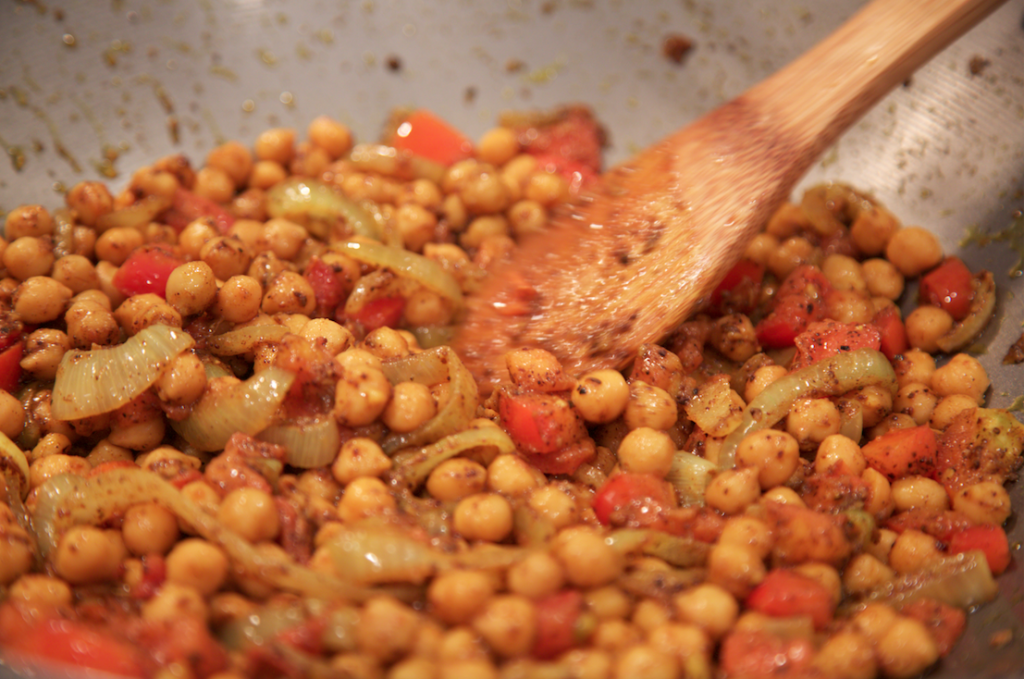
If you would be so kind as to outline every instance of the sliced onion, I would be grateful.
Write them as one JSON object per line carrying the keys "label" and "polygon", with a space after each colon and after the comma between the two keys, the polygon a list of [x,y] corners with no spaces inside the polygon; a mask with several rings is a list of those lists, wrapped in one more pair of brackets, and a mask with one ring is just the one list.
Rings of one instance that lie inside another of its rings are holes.
{"label": "sliced onion", "polygon": [[219,356],[230,356],[239,355],[251,351],[260,343],[278,341],[290,331],[285,325],[273,324],[253,325],[237,329],[218,335],[212,336],[205,340],[205,347],[213,354]]}
{"label": "sliced onion", "polygon": [[304,226],[313,234],[323,239],[338,236],[356,235],[376,239],[381,239],[381,233],[373,219],[365,210],[334,187],[314,179],[293,177],[277,184],[267,192],[267,210],[270,217],[287,219]]}
{"label": "sliced onion", "polygon": [[456,309],[461,308],[463,301],[461,289],[455,278],[444,270],[438,263],[414,252],[373,242],[361,241],[348,241],[331,245],[335,250],[365,264],[380,268],[389,269],[399,276],[413,280],[429,290],[449,300]]}
{"label": "sliced onion", "polygon": [[172,206],[172,200],[167,197],[156,195],[149,195],[132,205],[100,216],[97,220],[95,229],[98,233],[102,233],[112,228],[126,228],[135,229],[143,227],[155,220],[158,215]]}
{"label": "sliced onion", "polygon": [[400,179],[406,181],[416,179],[427,179],[438,185],[443,181],[446,170],[444,166],[421,156],[405,151],[401,151],[389,146],[377,144],[357,144],[351,151],[349,160],[356,169],[365,172],[370,172]]}
{"label": "sliced onion", "polygon": [[855,442],[859,442],[863,435],[863,407],[860,401],[850,398],[850,399],[841,399],[837,405],[839,410],[841,420],[839,434]]}
{"label": "sliced onion", "polygon": [[414,328],[411,331],[416,338],[418,345],[422,348],[427,349],[439,346],[452,344],[456,332],[454,326],[447,325],[445,326],[422,326]]}
{"label": "sliced onion", "polygon": [[993,577],[986,558],[982,551],[970,551],[932,561],[923,569],[902,575],[873,590],[865,597],[865,601],[884,601],[899,608],[922,598],[935,599],[950,606],[965,609],[991,601],[998,593],[998,585]]}
{"label": "sliced onion", "polygon": [[365,585],[387,583],[405,583],[420,584],[439,570],[447,567],[451,564],[450,556],[434,549],[427,543],[412,537],[405,531],[376,521],[346,526],[331,537],[328,546],[337,573],[346,580]]}
{"label": "sliced onion", "polygon": [[718,468],[716,464],[703,458],[685,451],[677,451],[673,458],[671,468],[665,478],[675,488],[678,499],[683,506],[704,504],[705,489]]}
{"label": "sliced onion", "polygon": [[29,492],[29,464],[23,451],[4,434],[0,431],[0,475],[7,479],[9,485],[14,485],[15,489],[23,500]]}
{"label": "sliced onion", "polygon": [[294,374],[277,367],[270,367],[245,381],[222,389],[210,385],[184,420],[171,423],[174,430],[199,451],[211,452],[223,449],[230,437],[237,431],[254,436],[270,425],[278,408],[284,400],[295,378]]}
{"label": "sliced onion", "polygon": [[994,280],[992,274],[986,270],[978,273],[971,282],[974,289],[974,294],[968,314],[963,320],[955,325],[948,333],[936,340],[937,345],[944,353],[952,353],[964,347],[980,334],[993,316],[996,304],[996,292]]}
{"label": "sliced onion", "polygon": [[860,349],[838,354],[791,373],[772,383],[748,404],[740,424],[724,441],[719,456],[719,469],[728,469],[734,467],[736,448],[747,434],[769,428],[786,416],[794,403],[799,398],[841,394],[867,386],[885,386],[894,396],[897,390],[897,382],[893,368],[884,355],[872,349]]}
{"label": "sliced onion", "polygon": [[468,429],[449,436],[429,446],[423,448],[402,458],[396,457],[395,466],[391,473],[391,479],[394,485],[414,489],[424,482],[434,468],[446,460],[456,456],[467,450],[482,446],[491,446],[497,448],[499,455],[515,452],[514,444],[505,432],[496,427],[485,427],[478,429]]}
{"label": "sliced onion", "polygon": [[331,416],[298,421],[268,427],[259,434],[258,439],[283,446],[288,452],[287,463],[292,466],[305,469],[323,466],[332,463],[341,447],[341,434],[336,421]]}
{"label": "sliced onion", "polygon": [[41,555],[45,558],[55,551],[64,530],[76,525],[98,525],[120,515],[134,504],[155,502],[173,513],[204,538],[221,547],[233,562],[241,567],[246,574],[278,588],[317,598],[333,596],[360,602],[379,592],[360,587],[340,578],[311,570],[275,553],[260,552],[242,537],[228,528],[168,482],[157,475],[141,469],[117,468],[89,478],[67,474],[53,477],[38,488],[38,498],[34,513],[34,524]]}
{"label": "sliced onion", "polygon": [[410,279],[400,277],[388,269],[379,269],[359,278],[346,300],[344,308],[344,313],[349,316],[354,316],[365,306],[374,300],[386,297],[400,297],[407,298],[419,288],[418,284]]}
{"label": "sliced onion", "polygon": [[704,581],[707,572],[702,568],[664,570],[660,569],[634,569],[619,577],[616,583],[623,590],[638,597],[666,600],[671,600],[677,594]]}
{"label": "sliced onion", "polygon": [[58,420],[79,419],[113,411],[132,401],[154,384],[172,360],[195,343],[193,338],[181,329],[163,325],[156,325],[145,328],[124,343],[113,347],[90,350],[72,350],[65,353],[58,368],[52,394],[52,414]]}
{"label": "sliced onion", "polygon": [[478,393],[476,383],[471,374],[464,366],[453,349],[445,345],[403,358],[385,362],[382,367],[387,378],[393,384],[409,381],[431,386],[447,381],[449,388],[448,398],[441,406],[435,416],[413,431],[405,433],[391,433],[382,444],[384,451],[390,453],[404,448],[432,443],[466,428],[475,415],[478,403]]}
{"label": "sliced onion", "polygon": [[606,537],[606,542],[622,555],[627,555],[639,552],[649,556],[654,556],[678,567],[690,567],[704,565],[711,545],[689,537],[678,536],[652,529],[631,529],[627,528],[614,531]]}

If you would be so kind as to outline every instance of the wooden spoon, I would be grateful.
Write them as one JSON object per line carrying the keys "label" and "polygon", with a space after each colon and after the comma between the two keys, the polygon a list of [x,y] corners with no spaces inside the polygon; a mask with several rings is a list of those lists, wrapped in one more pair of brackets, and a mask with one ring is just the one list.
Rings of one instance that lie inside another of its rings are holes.
{"label": "wooden spoon", "polygon": [[818,156],[875,103],[930,58],[994,10],[1003,0],[874,0],[814,48],[760,84],[605,174],[602,185],[555,219],[551,229],[524,242],[509,265],[499,268],[479,295],[469,301],[468,315],[456,339],[456,348],[485,390],[507,377],[503,353],[521,346],[541,347],[554,353],[572,375],[603,367],[624,367],[643,343],[656,342],[681,323],[742,255],[743,249]]}

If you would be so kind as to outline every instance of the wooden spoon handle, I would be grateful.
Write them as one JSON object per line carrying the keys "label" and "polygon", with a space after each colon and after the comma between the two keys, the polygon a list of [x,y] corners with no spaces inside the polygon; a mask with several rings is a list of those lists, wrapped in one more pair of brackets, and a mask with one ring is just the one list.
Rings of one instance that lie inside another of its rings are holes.
{"label": "wooden spoon handle", "polygon": [[823,41],[788,65],[746,92],[743,98],[786,127],[790,136],[798,135],[808,143],[807,153],[816,158],[854,122],[890,91],[904,81],[917,69],[1006,0],[913,0],[909,2],[875,0],[863,8]]}

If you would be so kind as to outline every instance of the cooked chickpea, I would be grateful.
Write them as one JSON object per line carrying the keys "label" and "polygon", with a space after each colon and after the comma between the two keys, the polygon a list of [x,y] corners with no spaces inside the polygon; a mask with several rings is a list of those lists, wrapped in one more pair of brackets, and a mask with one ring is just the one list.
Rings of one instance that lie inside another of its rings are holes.
{"label": "cooked chickpea", "polygon": [[46,575],[26,573],[13,582],[8,589],[9,601],[27,604],[36,608],[70,608],[73,604],[73,592],[66,582],[58,578]]}
{"label": "cooked chickpea", "polygon": [[894,411],[906,414],[912,417],[916,423],[920,425],[928,422],[938,400],[935,394],[925,384],[915,383],[910,383],[900,389],[894,401],[893,406]]}
{"label": "cooked chickpea", "polygon": [[429,387],[420,383],[410,382],[402,382],[394,385],[391,398],[381,414],[381,419],[392,431],[403,433],[413,431],[434,417],[437,411],[437,407]]}
{"label": "cooked chickpea", "polygon": [[729,515],[738,514],[760,498],[759,471],[755,466],[746,468],[726,470],[714,477],[705,490],[705,502],[711,507]]}
{"label": "cooked chickpea", "polygon": [[936,405],[932,413],[929,423],[933,429],[944,430],[948,427],[955,417],[965,410],[973,409],[977,407],[977,401],[971,396],[960,394],[954,394],[942,398]]}
{"label": "cooked chickpea", "polygon": [[874,652],[870,640],[860,633],[851,631],[841,631],[829,637],[814,658],[812,664],[826,676],[835,679],[874,679],[877,672],[877,665]]}
{"label": "cooked chickpea", "polygon": [[578,587],[595,587],[609,583],[621,574],[624,566],[623,558],[604,538],[601,534],[585,527],[565,528],[555,539],[554,554],[561,564],[567,580]]}
{"label": "cooked chickpea", "polygon": [[340,451],[331,468],[332,475],[340,484],[347,484],[359,477],[368,476],[376,477],[391,468],[392,462],[375,441],[365,438],[353,438],[343,444]]}
{"label": "cooked chickpea", "polygon": [[891,626],[883,637],[878,640],[875,650],[879,665],[885,675],[894,679],[909,679],[918,675],[939,659],[939,652],[935,640],[923,623],[913,618],[900,616]]}
{"label": "cooked chickpea", "polygon": [[96,583],[115,580],[127,552],[119,531],[102,530],[92,526],[74,526],[66,531],[60,540],[53,562],[55,573],[72,585]]}
{"label": "cooked chickpea", "polygon": [[534,201],[545,207],[549,207],[558,202],[564,201],[568,196],[569,188],[568,182],[561,175],[544,171],[536,171],[529,175],[523,188],[523,194],[526,199]]}
{"label": "cooked chickpea", "polygon": [[854,595],[864,593],[886,584],[895,578],[895,572],[874,556],[866,552],[854,556],[844,569],[843,584],[847,591]]}
{"label": "cooked chickpea", "polygon": [[937,341],[949,332],[955,323],[952,317],[947,311],[935,306],[924,305],[916,308],[905,318],[905,323],[908,341],[913,348],[935,354],[939,349]]}
{"label": "cooked chickpea", "polygon": [[221,588],[228,578],[229,564],[227,556],[220,547],[200,538],[190,538],[177,543],[166,557],[167,581],[191,587],[204,596],[209,596]]}
{"label": "cooked chickpea", "polygon": [[77,254],[70,254],[57,259],[52,267],[51,278],[71,290],[72,294],[76,294],[99,287],[99,278],[95,268],[88,258]]}
{"label": "cooked chickpea", "polygon": [[650,474],[663,478],[671,468],[676,450],[676,446],[670,437],[663,432],[645,427],[640,427],[630,431],[623,439],[618,450],[619,461],[624,471],[630,472]]}
{"label": "cooked chickpea", "polygon": [[36,378],[49,380],[54,378],[58,367],[64,355],[72,346],[71,341],[65,333],[59,330],[43,328],[30,333],[25,341],[23,357],[20,363],[21,368]]}
{"label": "cooked chickpea", "polygon": [[808,240],[802,237],[797,236],[786,239],[770,256],[767,265],[770,271],[779,279],[783,279],[799,266],[809,262],[814,255],[815,248]]}
{"label": "cooked chickpea", "polygon": [[714,323],[711,330],[710,339],[712,346],[729,359],[738,362],[744,362],[760,350],[752,322],[745,314],[731,314],[718,319]]}
{"label": "cooked chickpea", "polygon": [[336,387],[334,415],[343,425],[355,427],[370,424],[383,412],[391,396],[392,386],[379,368],[364,367],[353,369],[344,369]]}
{"label": "cooked chickpea", "polygon": [[773,235],[769,233],[759,233],[748,244],[744,254],[744,258],[749,259],[763,266],[767,266],[772,253],[779,248],[779,240]]}
{"label": "cooked chickpea", "polygon": [[739,607],[737,601],[729,592],[717,585],[705,583],[689,589],[677,595],[673,600],[679,621],[692,624],[702,629],[713,639],[717,639],[725,635],[733,626],[739,614]]}
{"label": "cooked chickpea", "polygon": [[29,488],[37,488],[51,478],[63,474],[72,474],[80,476],[86,476],[92,468],[85,458],[74,455],[58,454],[53,454],[33,460],[29,466]]}
{"label": "cooked chickpea", "polygon": [[524,495],[547,482],[544,475],[516,454],[506,454],[497,456],[489,465],[487,483],[489,490],[513,497]]}
{"label": "cooked chickpea", "polygon": [[785,483],[794,473],[800,460],[799,447],[797,441],[791,434],[771,429],[751,433],[743,439],[737,447],[736,456],[737,464],[742,467],[749,467],[756,470],[758,482],[761,488],[768,489]]}
{"label": "cooked chickpea", "polygon": [[510,592],[534,599],[540,599],[555,593],[561,589],[565,581],[565,577],[562,567],[556,558],[548,552],[544,551],[532,552],[521,560],[509,567],[506,576],[506,583]]}
{"label": "cooked chickpea", "polygon": [[889,211],[879,206],[871,206],[870,208],[861,210],[850,227],[850,237],[854,244],[861,253],[871,256],[880,254],[885,251],[887,246],[901,226],[898,219]]}
{"label": "cooked chickpea", "polygon": [[620,588],[614,585],[608,585],[585,591],[583,598],[586,609],[597,618],[601,620],[621,620],[631,615],[633,608],[633,603],[628,595]]}
{"label": "cooked chickpea", "polygon": [[480,493],[461,499],[456,507],[453,517],[453,526],[458,533],[468,540],[483,540],[493,542],[500,542],[511,532],[513,519],[511,506],[503,496],[493,493]]}
{"label": "cooked chickpea", "polygon": [[262,490],[244,487],[232,491],[222,500],[217,510],[217,516],[220,521],[247,540],[254,543],[277,538],[280,530],[280,519],[272,497]]}
{"label": "cooked chickpea", "polygon": [[931,377],[930,385],[932,390],[937,396],[942,397],[958,394],[973,397],[978,404],[983,404],[984,395],[990,384],[988,376],[985,369],[977,359],[967,354],[960,353],[956,355],[945,365],[935,370]]}
{"label": "cooked chickpea", "polygon": [[496,127],[485,133],[481,138],[477,146],[477,154],[481,161],[496,166],[503,166],[515,157],[519,151],[519,144],[516,134],[512,129],[503,127]]}
{"label": "cooked chickpea", "polygon": [[527,598],[515,595],[500,595],[490,599],[480,613],[472,622],[472,627],[486,642],[495,653],[502,657],[516,657],[526,655],[531,649],[535,640],[536,628],[536,611],[532,602]]}
{"label": "cooked chickpea", "polygon": [[639,644],[630,647],[617,657],[613,670],[612,677],[616,679],[628,679],[634,677],[643,677],[651,679],[673,679],[678,676],[679,668],[676,658],[672,655],[646,644]]}
{"label": "cooked chickpea", "polygon": [[614,370],[597,370],[581,376],[571,394],[572,403],[586,422],[598,424],[610,422],[620,416],[625,410],[630,398],[630,388],[622,374]]}
{"label": "cooked chickpea", "polygon": [[285,313],[301,313],[307,315],[313,312],[316,306],[316,300],[314,291],[311,285],[301,274],[290,271],[283,271],[271,279],[263,296],[261,308],[266,314]]}
{"label": "cooked chickpea", "polygon": [[1011,513],[1011,502],[1008,492],[998,481],[983,481],[963,488],[953,496],[952,503],[953,509],[965,515],[976,523],[986,525],[1001,525],[1008,519]]}
{"label": "cooked chickpea", "polygon": [[116,227],[103,232],[98,238],[95,247],[95,253],[98,258],[119,267],[126,261],[133,251],[144,244],[144,238],[140,231],[134,228]]}
{"label": "cooked chickpea", "polygon": [[752,379],[748,381],[745,387],[743,396],[746,402],[748,403],[758,396],[765,388],[788,373],[785,367],[774,365],[769,366],[762,366],[755,371]]}
{"label": "cooked chickpea", "polygon": [[53,321],[62,315],[73,294],[68,287],[47,276],[33,276],[24,280],[17,288],[13,297],[14,311],[23,322],[36,325]]}
{"label": "cooked chickpea", "polygon": [[9,438],[13,439],[17,437],[23,429],[26,417],[24,409],[20,401],[8,392],[4,390],[0,389],[0,431]]}
{"label": "cooked chickpea", "polygon": [[464,458],[454,458],[441,463],[433,470],[427,480],[426,487],[431,496],[442,501],[457,501],[472,495],[478,494],[484,491],[487,479],[487,470],[480,463]]}
{"label": "cooked chickpea", "polygon": [[432,580],[427,590],[427,600],[433,613],[444,622],[453,625],[467,623],[483,610],[495,592],[495,584],[492,578],[481,571],[463,570],[452,570],[440,574]]}
{"label": "cooked chickpea", "polygon": [[665,390],[641,381],[635,381],[629,385],[630,395],[623,416],[628,428],[632,430],[642,427],[646,427],[657,430],[666,431],[676,423],[678,416],[678,411],[675,401]]}
{"label": "cooked chickpea", "polygon": [[231,175],[220,168],[207,166],[197,172],[193,192],[198,196],[219,203],[227,203],[234,197],[236,185]]}
{"label": "cooked chickpea", "polygon": [[345,487],[345,491],[338,505],[338,512],[341,519],[347,522],[353,522],[367,517],[384,515],[392,513],[396,510],[397,504],[388,487],[384,482],[375,477],[363,476],[353,480]]}
{"label": "cooked chickpea", "polygon": [[836,466],[840,473],[853,476],[860,476],[866,468],[866,461],[859,447],[855,442],[843,435],[835,434],[825,438],[818,447],[814,462],[815,472],[824,473]]}
{"label": "cooked chickpea", "polygon": [[[234,276],[245,274],[248,270],[252,262],[252,255],[250,249],[243,240],[236,236],[219,236],[208,239],[201,247],[198,256],[209,269],[214,278],[225,281]],[[271,248],[268,243],[267,249]]]}
{"label": "cooked chickpea", "polygon": [[254,163],[248,179],[248,183],[250,187],[258,189],[268,189],[279,183],[288,177],[288,172],[284,166],[280,163],[272,160],[259,160]]}
{"label": "cooked chickpea", "polygon": [[363,607],[355,633],[358,649],[382,662],[389,662],[405,654],[413,647],[421,622],[417,613],[408,606],[390,597],[381,595],[371,598]]}
{"label": "cooked chickpea", "polygon": [[885,259],[877,258],[867,260],[861,264],[865,280],[867,292],[874,296],[892,300],[898,299],[903,292],[905,283],[903,275],[892,263]]}
{"label": "cooked chickpea", "polygon": [[891,514],[895,506],[892,497],[890,484],[886,476],[871,468],[866,468],[861,475],[861,479],[866,483],[868,494],[864,506],[864,510],[876,517],[885,518]]}
{"label": "cooked chickpea", "polygon": [[896,540],[889,554],[889,566],[898,573],[909,573],[923,568],[941,556],[936,539],[920,531],[911,529],[903,531]]}
{"label": "cooked chickpea", "polygon": [[841,323],[854,324],[865,324],[870,323],[875,313],[875,309],[870,297],[865,293],[849,290],[836,290],[829,293],[827,297],[828,317]]}
{"label": "cooked chickpea", "polygon": [[217,292],[216,303],[216,309],[222,319],[234,323],[244,323],[254,318],[259,312],[262,302],[262,288],[257,280],[247,275],[240,275],[229,278]]}
{"label": "cooked chickpea", "polygon": [[880,640],[886,636],[899,617],[895,610],[887,604],[871,602],[855,615],[852,624],[853,629],[867,637],[873,646],[877,646]]}
{"label": "cooked chickpea", "polygon": [[142,618],[149,621],[172,620],[185,616],[205,621],[209,614],[207,605],[201,593],[192,587],[172,582],[165,581],[158,592],[142,605]]}
{"label": "cooked chickpea", "polygon": [[766,568],[760,555],[752,548],[745,545],[732,543],[719,543],[714,545],[709,553],[707,562],[708,582],[721,587],[739,599],[745,598],[766,576]]}
{"label": "cooked chickpea", "polygon": [[465,248],[482,248],[487,240],[496,237],[507,237],[510,231],[507,219],[500,215],[485,215],[474,218],[468,225],[465,231],[459,235],[459,244]]}
{"label": "cooked chickpea", "polygon": [[765,522],[753,516],[739,515],[727,519],[718,540],[718,545],[740,545],[751,549],[756,555],[762,559],[766,558],[770,553],[774,542],[771,530]]}
{"label": "cooked chickpea", "polygon": [[178,522],[175,514],[161,506],[152,502],[132,506],[126,511],[122,525],[122,534],[125,545],[130,552],[138,557],[147,554],[166,554],[179,538]]}
{"label": "cooked chickpea", "polygon": [[253,164],[252,154],[247,147],[237,141],[228,141],[212,149],[206,157],[206,166],[218,169],[227,175],[233,184],[233,188],[243,186],[250,174]]}
{"label": "cooked chickpea", "polygon": [[289,128],[273,128],[264,131],[258,135],[254,145],[255,156],[262,161],[269,160],[285,165],[294,158],[296,131]]}
{"label": "cooked chickpea", "polygon": [[938,265],[942,261],[943,255],[941,246],[934,234],[921,227],[909,226],[895,232],[886,246],[886,258],[906,277],[915,277]]}
{"label": "cooked chickpea", "polygon": [[910,476],[893,481],[891,485],[891,491],[894,504],[897,511],[908,511],[914,509],[921,509],[931,512],[939,512],[949,508],[949,497],[944,487],[937,482],[926,477],[916,476]]}
{"label": "cooked chickpea", "polygon": [[[54,219],[46,208],[40,205],[21,205],[11,210],[6,216],[3,231],[4,236],[8,242],[24,237],[32,237],[36,238],[51,235],[54,231]],[[76,200],[88,191],[81,188],[83,182],[73,187],[66,196],[66,200]],[[95,184],[101,187],[106,191],[106,186],[95,181]]]}
{"label": "cooked chickpea", "polygon": [[822,262],[821,269],[823,273],[835,289],[862,292],[867,292],[867,286],[861,264],[854,258],[840,254],[829,254]]}
{"label": "cooked chickpea", "polygon": [[34,540],[25,529],[18,525],[11,511],[6,505],[0,504],[0,548],[0,585],[8,585],[30,571],[35,561],[34,546]]}
{"label": "cooked chickpea", "polygon": [[838,433],[841,425],[841,417],[837,407],[832,401],[822,398],[813,399],[809,398],[801,398],[794,403],[786,420],[786,429],[797,441],[802,446],[808,446],[814,448],[828,437]]}
{"label": "cooked chickpea", "polygon": [[803,507],[806,506],[799,494],[791,488],[781,486],[777,486],[766,491],[761,498],[761,502],[773,502]]}
{"label": "cooked chickpea", "polygon": [[528,506],[550,522],[557,529],[571,525],[579,521],[579,510],[575,497],[564,488],[556,485],[547,485],[532,491],[528,501]]}

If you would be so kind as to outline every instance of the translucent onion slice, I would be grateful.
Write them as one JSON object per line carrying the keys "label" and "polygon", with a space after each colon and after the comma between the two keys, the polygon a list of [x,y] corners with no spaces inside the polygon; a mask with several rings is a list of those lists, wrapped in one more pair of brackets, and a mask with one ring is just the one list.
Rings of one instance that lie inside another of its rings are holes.
{"label": "translucent onion slice", "polygon": [[463,301],[462,291],[456,279],[437,263],[423,256],[410,251],[373,242],[361,241],[349,241],[331,245],[333,249],[358,261],[379,268],[385,268],[404,278],[412,279],[427,289],[449,300],[456,309],[461,308]]}
{"label": "translucent onion slice", "polygon": [[392,433],[385,438],[382,447],[389,454],[400,449],[432,443],[466,428],[475,415],[478,402],[478,393],[475,380],[452,349],[445,345],[403,358],[385,362],[382,367],[387,378],[393,384],[407,381],[431,386],[445,382],[449,385],[448,397],[434,417],[413,431],[405,433]]}
{"label": "translucent onion slice", "polygon": [[677,451],[674,455],[671,468],[665,478],[675,489],[681,506],[696,505],[703,505],[706,487],[718,469],[716,464],[703,458],[685,451]]}
{"label": "translucent onion slice", "polygon": [[391,473],[391,480],[394,485],[414,489],[424,482],[434,468],[446,460],[456,456],[469,449],[484,446],[493,446],[498,450],[498,454],[514,453],[515,447],[512,441],[504,431],[495,427],[485,427],[478,429],[469,429],[449,436],[437,442],[402,457],[396,456],[395,465]]}
{"label": "translucent onion slice", "polygon": [[288,219],[304,226],[312,233],[320,238],[327,239],[334,235],[344,237],[352,234],[380,240],[381,236],[380,230],[371,216],[361,207],[332,186],[315,179],[292,177],[275,185],[267,194],[267,211],[271,217]]}
{"label": "translucent onion slice", "polygon": [[415,179],[427,179],[436,184],[442,184],[446,170],[444,166],[428,159],[405,151],[401,151],[389,146],[377,144],[359,144],[352,148],[349,159],[353,166],[362,171],[385,175],[407,181]]}
{"label": "translucent onion slice", "polygon": [[970,551],[932,561],[923,569],[899,576],[872,591],[865,597],[865,601],[884,601],[899,608],[922,598],[935,599],[950,606],[965,609],[991,601],[998,593],[998,584],[992,575],[986,558],[982,551]]}
{"label": "translucent onion slice", "polygon": [[248,326],[210,337],[205,342],[206,348],[213,354],[219,356],[233,356],[242,354],[252,350],[260,343],[278,341],[289,331],[286,326],[274,324]]}
{"label": "translucent onion slice", "polygon": [[328,547],[337,573],[347,580],[365,585],[387,583],[406,583],[419,584],[438,571],[450,566],[451,560],[450,556],[434,549],[427,543],[412,537],[404,531],[380,522],[366,522],[343,528],[331,537]]}
{"label": "translucent onion slice", "polygon": [[295,379],[294,374],[277,367],[271,367],[251,377],[244,382],[234,384],[225,388],[217,388],[214,383],[209,387],[184,420],[171,423],[174,430],[196,449],[206,452],[222,450],[232,434],[239,432],[255,436],[271,424],[278,409]]}
{"label": "translucent onion slice", "polygon": [[973,278],[972,283],[974,294],[968,314],[962,321],[958,323],[946,334],[935,341],[937,345],[944,353],[952,353],[964,347],[980,334],[993,316],[996,304],[996,290],[993,275],[987,271],[982,271]]}
{"label": "translucent onion slice", "polygon": [[102,233],[112,228],[140,228],[155,220],[158,215],[172,206],[172,200],[167,197],[156,195],[149,195],[132,205],[103,215],[98,218],[96,224],[96,232]]}
{"label": "translucent onion slice", "polygon": [[119,515],[134,504],[155,502],[173,513],[204,538],[222,548],[232,561],[248,575],[280,589],[317,598],[332,596],[359,602],[381,592],[367,589],[333,576],[311,570],[277,554],[258,551],[242,537],[228,528],[168,482],[153,473],[141,469],[119,468],[89,478],[73,475],[54,476],[38,488],[38,498],[34,513],[34,525],[41,555],[45,558],[56,550],[61,536],[68,528],[77,525],[98,525]]}
{"label": "translucent onion slice", "polygon": [[388,269],[378,269],[360,278],[347,298],[344,307],[344,314],[351,316],[356,314],[367,304],[377,299],[397,296],[407,298],[413,294],[419,287],[416,281],[399,276]]}
{"label": "translucent onion slice", "polygon": [[854,351],[841,353],[786,375],[767,387],[746,406],[741,423],[724,441],[719,456],[719,469],[729,469],[735,465],[735,454],[737,446],[748,434],[771,427],[787,414],[796,400],[803,397],[814,397],[843,394],[851,390],[873,385],[887,387],[894,396],[897,390],[897,382],[893,368],[884,355],[872,349],[859,349]]}
{"label": "translucent onion slice", "polygon": [[123,344],[108,348],[89,350],[72,350],[65,353],[57,371],[52,396],[52,413],[57,420],[74,420],[113,411],[132,401],[157,381],[169,363],[185,350],[195,345],[193,338],[181,329],[163,325],[156,325],[145,328]]}
{"label": "translucent onion slice", "polygon": [[29,492],[29,464],[23,451],[4,434],[0,431],[0,472],[7,480],[9,486],[14,485],[23,500]]}
{"label": "translucent onion slice", "polygon": [[626,555],[640,553],[659,558],[674,566],[685,568],[704,565],[711,545],[689,537],[678,536],[652,529],[626,529],[615,530],[605,539],[619,554]]}
{"label": "translucent onion slice", "polygon": [[287,463],[292,466],[305,469],[328,465],[334,460],[341,446],[341,434],[336,421],[330,416],[319,418],[312,418],[268,427],[258,435],[258,439],[280,445],[288,451]]}

